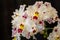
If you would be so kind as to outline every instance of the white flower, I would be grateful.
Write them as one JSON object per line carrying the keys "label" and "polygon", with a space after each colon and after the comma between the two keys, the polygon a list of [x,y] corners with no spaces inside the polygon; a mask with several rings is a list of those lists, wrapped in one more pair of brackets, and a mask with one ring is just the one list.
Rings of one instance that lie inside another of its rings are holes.
{"label": "white flower", "polygon": [[48,40],[60,40],[60,25],[59,23],[56,27],[55,26],[52,32],[52,34],[51,32],[48,38]]}
{"label": "white flower", "polygon": [[[44,21],[47,21],[48,23],[52,23],[52,22],[57,20],[56,17],[59,17],[57,16],[57,12],[56,9],[51,6],[51,4],[48,2],[43,3],[43,1],[37,1],[34,5],[30,5],[26,8],[26,10],[25,10],[25,7],[26,5],[20,5],[20,8],[15,10],[15,12],[13,12],[12,18],[14,19],[11,22],[12,23],[12,36],[17,36],[17,39],[20,40],[20,38],[19,38],[20,34],[22,34],[22,36],[26,37],[28,39],[30,38],[30,36],[34,36],[37,32],[40,32],[43,31],[45,29],[45,24]],[[48,40],[52,36],[49,36]],[[14,28],[16,28],[16,30],[14,31]],[[54,34],[54,33],[52,33],[50,35]],[[54,40],[54,38],[52,38]],[[43,20],[43,21],[40,21]],[[51,19],[51,18],[53,18]],[[24,24],[22,25],[22,24]],[[52,20],[53,19],[53,20]],[[59,31],[58,31],[59,32]]]}

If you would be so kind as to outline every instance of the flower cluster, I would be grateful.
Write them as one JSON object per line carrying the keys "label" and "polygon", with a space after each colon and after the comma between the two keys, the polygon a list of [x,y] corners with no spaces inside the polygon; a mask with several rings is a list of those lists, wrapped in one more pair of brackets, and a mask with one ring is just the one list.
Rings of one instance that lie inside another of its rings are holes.
{"label": "flower cluster", "polygon": [[26,8],[26,11],[25,9],[26,5],[20,5],[20,8],[15,10],[16,11],[12,13],[14,13],[14,15],[12,15],[13,20],[12,20],[11,24],[12,22],[12,37],[14,37],[14,39],[12,40],[16,39],[14,40],[20,40],[20,37],[18,36],[22,36],[21,35],[27,38],[28,39],[31,37],[29,36],[34,36],[35,34],[44,30],[45,30],[45,25],[44,21],[46,21],[50,24],[55,22],[55,20],[56,22],[58,17],[56,9],[52,7],[50,3],[48,2],[43,3],[43,1],[38,1],[33,5],[31,5]]}
{"label": "flower cluster", "polygon": [[55,27],[54,28],[52,32],[52,34],[51,32],[48,38],[50,40],[60,40],[60,20],[59,18],[58,25]]}

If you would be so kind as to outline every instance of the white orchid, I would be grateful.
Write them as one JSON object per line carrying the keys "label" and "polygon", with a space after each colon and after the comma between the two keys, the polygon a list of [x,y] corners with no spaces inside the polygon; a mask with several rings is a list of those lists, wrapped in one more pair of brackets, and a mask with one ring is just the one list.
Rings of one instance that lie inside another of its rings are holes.
{"label": "white orchid", "polygon": [[58,25],[55,27],[54,28],[52,32],[51,34],[50,32],[50,36],[49,34],[48,40],[60,40],[60,20],[58,20]]}

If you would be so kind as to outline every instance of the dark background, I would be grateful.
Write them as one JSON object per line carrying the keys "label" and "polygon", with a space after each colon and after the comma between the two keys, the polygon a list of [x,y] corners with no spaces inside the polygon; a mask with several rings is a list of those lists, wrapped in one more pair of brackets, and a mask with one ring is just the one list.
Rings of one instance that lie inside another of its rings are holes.
{"label": "dark background", "polygon": [[[0,32],[1,35],[0,35],[0,38],[1,40],[12,40],[12,38],[11,38],[11,23],[10,23],[12,19],[11,16],[13,14],[13,11],[15,11],[15,9],[18,9],[20,7],[20,4],[26,4],[26,5],[31,5],[34,4],[36,1],[40,1],[40,0],[0,0],[0,10],[1,12],[0,12],[0,16],[1,18],[0,18],[0,24],[1,26],[0,27],[1,30]],[[55,7],[57,10],[58,11],[58,15],[60,15],[60,0],[41,0],[45,2],[46,1],[50,2],[54,8]],[[37,38],[39,38],[39,40],[45,40],[45,39],[42,39],[41,35],[39,36],[38,37],[36,36]],[[24,40],[26,40],[25,38]],[[31,38],[30,40],[32,40]],[[37,35],[39,35],[37,34]],[[60,16],[59,16],[60,17]]]}

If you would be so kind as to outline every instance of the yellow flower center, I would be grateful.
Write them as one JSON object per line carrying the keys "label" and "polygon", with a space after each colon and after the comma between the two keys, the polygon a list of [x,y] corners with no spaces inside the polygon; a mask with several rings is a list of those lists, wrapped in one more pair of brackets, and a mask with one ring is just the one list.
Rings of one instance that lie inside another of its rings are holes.
{"label": "yellow flower center", "polygon": [[35,11],[34,16],[37,16],[37,18],[39,14],[40,13],[36,12]]}
{"label": "yellow flower center", "polygon": [[24,29],[24,25],[22,24],[20,24],[20,29],[24,30],[22,29]]}
{"label": "yellow flower center", "polygon": [[13,40],[16,40],[18,38],[14,37]]}

